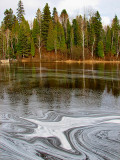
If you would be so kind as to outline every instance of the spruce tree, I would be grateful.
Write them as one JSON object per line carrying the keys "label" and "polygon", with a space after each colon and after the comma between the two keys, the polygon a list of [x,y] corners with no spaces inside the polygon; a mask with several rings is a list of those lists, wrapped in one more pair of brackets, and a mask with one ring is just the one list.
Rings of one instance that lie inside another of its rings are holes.
{"label": "spruce tree", "polygon": [[66,42],[68,50],[69,49],[71,48],[71,27],[72,27],[68,19],[67,24],[67,37]]}
{"label": "spruce tree", "polygon": [[104,57],[104,46],[102,41],[99,41],[98,44],[97,48],[98,52],[98,56],[102,58]]}
{"label": "spruce tree", "polygon": [[58,45],[60,50],[63,51],[66,49],[66,45],[65,40],[64,30],[60,22],[57,22],[57,33],[58,41]]}
{"label": "spruce tree", "polygon": [[48,31],[49,27],[49,23],[51,19],[51,13],[47,2],[43,10],[42,24],[42,37],[44,42],[45,48],[47,44]]}
{"label": "spruce tree", "polygon": [[50,51],[54,50],[54,40],[53,27],[53,22],[51,21],[50,20],[48,33],[47,44],[47,50]]}
{"label": "spruce tree", "polygon": [[74,35],[74,45],[77,46],[78,44],[78,35],[79,37],[78,32],[78,24],[76,19],[73,19],[73,23],[72,21],[73,25],[73,29]]}
{"label": "spruce tree", "polygon": [[112,47],[111,38],[112,40],[111,35],[111,29],[108,25],[106,31],[105,44],[105,54],[110,54],[111,52],[111,45]]}
{"label": "spruce tree", "polygon": [[22,57],[23,55],[23,59],[26,53],[27,47],[27,37],[25,33],[25,30],[23,24],[21,24],[20,27],[19,32],[18,39],[17,52],[18,50],[17,55],[18,53],[19,57]]}
{"label": "spruce tree", "polygon": [[5,30],[10,29],[8,30],[12,30],[12,27],[14,23],[14,20],[15,16],[13,15],[13,11],[10,7],[9,11],[7,8],[6,11],[4,13],[5,17],[4,18]]}
{"label": "spruce tree", "polygon": [[33,39],[31,41],[31,54],[33,58],[35,55],[35,47]]}
{"label": "spruce tree", "polygon": [[119,39],[119,31],[120,27],[118,18],[115,14],[115,16],[112,22],[112,52],[115,56],[115,53],[118,57],[119,51],[118,41]]}
{"label": "spruce tree", "polygon": [[98,44],[100,40],[101,42],[102,36],[101,38],[102,32],[102,26],[101,17],[98,11],[96,12],[94,17],[92,17],[92,22],[94,27],[95,39],[95,52],[97,56],[98,54]]}
{"label": "spruce tree", "polygon": [[87,28],[88,32],[88,44],[89,50],[91,54],[91,55],[93,59],[94,54],[95,44],[95,38],[96,40],[95,36],[95,32],[93,23],[91,23],[91,20],[88,24]]}
{"label": "spruce tree", "polygon": [[19,0],[18,4],[17,13],[17,18],[19,23],[21,23],[22,22],[22,18],[25,14],[24,6],[22,1],[20,0]]}
{"label": "spruce tree", "polygon": [[[77,45],[74,41],[74,45],[75,44],[80,47],[82,47],[82,24],[83,20],[81,15],[79,16],[77,16],[76,19],[77,23],[76,21],[76,25],[78,25],[78,28],[76,28],[76,33],[77,31],[76,35],[74,30],[74,37],[77,36]],[[74,40],[75,41],[75,37]],[[73,28],[74,28],[74,27],[73,26]]]}
{"label": "spruce tree", "polygon": [[32,36],[36,47],[38,47],[38,37],[40,33],[40,29],[39,24],[37,19],[34,19],[33,23]]}
{"label": "spruce tree", "polygon": [[18,55],[23,57],[24,59],[24,56],[28,56],[30,53],[31,43],[30,34],[30,30],[28,22],[23,18],[22,23],[21,21],[18,37],[18,45],[17,49],[18,51]]}

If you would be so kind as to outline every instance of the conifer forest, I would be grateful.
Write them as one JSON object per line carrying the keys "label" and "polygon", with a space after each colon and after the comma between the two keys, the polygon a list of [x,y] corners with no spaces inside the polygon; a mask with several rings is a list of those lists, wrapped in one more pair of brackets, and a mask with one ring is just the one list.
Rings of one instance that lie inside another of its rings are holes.
{"label": "conifer forest", "polygon": [[89,15],[83,14],[85,15],[77,15],[74,19],[70,19],[66,9],[62,10],[60,16],[58,13],[56,8],[53,8],[52,14],[48,3],[47,2],[42,12],[38,7],[36,15],[32,23],[31,23],[25,19],[25,13],[23,1],[19,0],[16,15],[14,15],[12,9],[6,9],[4,13],[4,18],[0,26],[0,59],[12,59],[32,57],[32,58],[39,54],[41,60],[42,59],[42,55],[49,52],[49,58],[53,52],[57,57],[57,55],[61,55],[65,58],[73,60],[98,59],[106,59],[111,60],[115,59],[119,60],[120,54],[120,24],[119,19],[116,14],[110,24],[111,25],[105,26],[102,25],[102,20],[99,11],[95,11],[89,12]]}

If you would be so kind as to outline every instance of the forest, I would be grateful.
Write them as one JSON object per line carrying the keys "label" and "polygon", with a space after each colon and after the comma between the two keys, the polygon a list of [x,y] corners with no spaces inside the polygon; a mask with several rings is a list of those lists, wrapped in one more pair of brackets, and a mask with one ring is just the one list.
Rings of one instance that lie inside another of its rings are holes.
{"label": "forest", "polygon": [[75,19],[70,19],[66,9],[62,10],[60,15],[58,15],[57,9],[53,8],[52,14],[49,6],[47,2],[42,12],[39,8],[36,12],[36,16],[32,23],[31,23],[25,19],[25,12],[23,2],[19,0],[16,15],[14,15],[12,9],[6,9],[4,13],[4,18],[0,26],[0,59],[20,59],[30,57],[34,58],[38,54],[41,60],[43,55],[48,52],[50,58],[53,53],[56,58],[60,56],[64,59],[79,60],[92,59],[115,60],[119,60],[120,56],[120,23],[116,14],[110,25],[106,26],[102,26],[102,20],[99,11],[89,12],[89,16],[83,15],[77,15]]}

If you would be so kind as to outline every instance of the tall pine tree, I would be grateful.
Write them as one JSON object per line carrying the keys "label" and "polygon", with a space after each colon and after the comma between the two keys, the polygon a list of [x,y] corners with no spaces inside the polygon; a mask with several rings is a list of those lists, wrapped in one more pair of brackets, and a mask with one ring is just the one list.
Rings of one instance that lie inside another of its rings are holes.
{"label": "tall pine tree", "polygon": [[60,22],[57,22],[57,33],[58,41],[58,45],[60,50],[63,51],[66,49],[66,45],[65,40],[64,30]]}
{"label": "tall pine tree", "polygon": [[43,10],[42,24],[42,37],[44,42],[45,48],[47,44],[48,31],[49,27],[49,23],[51,19],[51,13],[47,2]]}
{"label": "tall pine tree", "polygon": [[[75,25],[76,25],[76,31],[77,33],[75,33],[75,31],[74,31],[74,41],[76,41],[77,43],[74,42],[75,45],[77,45],[78,47],[82,47],[82,22],[83,22],[82,16],[81,15],[76,17],[76,20],[77,22],[75,22]],[[75,39],[75,36],[77,36],[77,39]],[[78,28],[77,28],[77,25],[78,25]],[[73,27],[74,28],[74,26]],[[76,40],[77,40],[77,41]]]}
{"label": "tall pine tree", "polygon": [[24,6],[22,1],[20,0],[19,0],[18,4],[17,13],[17,18],[19,23],[23,22],[22,21],[22,19],[25,14]]}
{"label": "tall pine tree", "polygon": [[33,39],[31,41],[31,51],[32,59],[35,55],[35,47]]}
{"label": "tall pine tree", "polygon": [[112,52],[115,56],[115,53],[118,57],[119,51],[119,42],[118,44],[119,37],[119,33],[120,27],[118,18],[115,14],[115,16],[112,22]]}
{"label": "tall pine tree", "polygon": [[111,45],[112,47],[111,39],[112,41],[111,34],[111,29],[108,25],[106,29],[105,42],[105,53],[106,55],[111,53]]}
{"label": "tall pine tree", "polygon": [[98,56],[102,58],[104,57],[104,46],[102,41],[99,41],[98,44],[97,48],[98,52]]}
{"label": "tall pine tree", "polygon": [[13,11],[10,7],[9,11],[7,8],[6,11],[4,13],[5,17],[4,18],[5,30],[10,29],[8,30],[12,30],[12,27],[14,23],[14,17],[16,16],[13,15]]}
{"label": "tall pine tree", "polygon": [[40,29],[39,24],[37,19],[35,18],[33,22],[32,36],[36,47],[38,47],[38,37],[40,33]]}
{"label": "tall pine tree", "polygon": [[28,22],[23,18],[21,23],[20,26],[18,37],[18,47],[17,45],[18,54],[21,58],[21,55],[24,59],[24,57],[29,55],[30,53],[31,45],[30,30]]}
{"label": "tall pine tree", "polygon": [[50,51],[54,50],[54,41],[53,28],[53,22],[51,21],[50,20],[48,33],[47,44],[47,50]]}
{"label": "tall pine tree", "polygon": [[100,42],[102,37],[101,38],[102,32],[102,26],[101,17],[98,11],[96,12],[94,17],[92,17],[92,23],[94,24],[92,24],[94,28],[95,38],[95,52],[97,56],[98,54],[98,43]]}

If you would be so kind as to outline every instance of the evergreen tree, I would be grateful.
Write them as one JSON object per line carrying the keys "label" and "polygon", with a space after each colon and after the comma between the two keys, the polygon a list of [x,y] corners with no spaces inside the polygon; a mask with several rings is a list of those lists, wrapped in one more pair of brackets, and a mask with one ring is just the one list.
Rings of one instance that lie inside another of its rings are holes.
{"label": "evergreen tree", "polygon": [[97,48],[98,52],[98,56],[102,58],[104,57],[104,46],[102,41],[99,41]]}
{"label": "evergreen tree", "polygon": [[18,55],[23,57],[24,59],[24,56],[28,56],[30,52],[31,44],[30,34],[30,30],[28,22],[23,18],[21,23],[20,26],[18,37],[18,44],[17,48],[18,52]]}
{"label": "evergreen tree", "polygon": [[51,21],[50,20],[48,33],[47,44],[47,50],[50,51],[54,50],[54,40],[53,27],[53,22]]}
{"label": "evergreen tree", "polygon": [[111,44],[112,46],[111,39],[112,39],[111,36],[111,28],[108,26],[107,26],[105,40],[105,54],[107,54],[111,53]]}
{"label": "evergreen tree", "polygon": [[66,45],[65,40],[64,30],[61,24],[59,23],[61,22],[57,22],[57,31],[58,43],[59,49],[63,51],[64,50],[66,49]]}
{"label": "evergreen tree", "polygon": [[27,36],[25,34],[25,30],[23,25],[21,23],[18,36],[18,42],[17,49],[17,53],[19,56],[19,57],[23,56],[23,58],[26,53],[26,48],[27,44],[26,46],[27,42]]}
{"label": "evergreen tree", "polygon": [[72,27],[68,19],[67,24],[67,37],[66,42],[68,50],[69,49],[71,48],[71,27]]}
{"label": "evergreen tree", "polygon": [[34,19],[33,24],[32,36],[36,47],[38,47],[38,36],[40,33],[40,29],[39,24],[37,19]]}
{"label": "evergreen tree", "polygon": [[57,55],[57,51],[59,48],[58,40],[57,31],[57,25],[53,26],[53,22],[51,21],[50,20],[49,27],[48,35],[47,44],[47,50],[49,51],[53,51],[54,50]]}
{"label": "evergreen tree", "polygon": [[76,47],[79,43],[79,36],[78,27],[79,29],[78,23],[76,19],[73,19],[73,23],[72,21],[73,25],[73,29],[74,35],[74,44]]}
{"label": "evergreen tree", "polygon": [[13,14],[13,11],[10,7],[9,11],[7,8],[6,11],[4,13],[5,17],[4,18],[5,30],[10,29],[8,30],[12,30],[12,27],[14,23],[15,17]]}
{"label": "evergreen tree", "polygon": [[23,2],[20,0],[19,0],[18,4],[17,13],[17,18],[19,23],[23,22],[22,21],[23,16],[25,15],[25,10],[24,9]]}
{"label": "evergreen tree", "polygon": [[[25,13],[23,4],[21,0],[19,0],[17,12],[17,19],[13,12],[12,8],[6,9],[4,13],[4,18],[0,28],[0,57],[5,58],[15,58],[17,54],[21,57],[27,56],[30,54],[35,55],[35,49],[39,50],[40,60],[41,58],[41,49],[43,44],[48,51],[55,51],[57,57],[57,50],[63,51],[69,51],[71,57],[76,56],[71,53],[82,53],[84,60],[87,52],[90,51],[92,58],[95,54],[95,56],[103,57],[108,54],[116,55],[118,58],[120,51],[120,23],[118,17],[115,15],[111,25],[103,29],[100,15],[98,10],[94,15],[90,17],[89,22],[85,16],[83,18],[81,15],[76,17],[76,19],[73,19],[72,24],[69,20],[67,12],[64,8],[61,13],[60,18],[58,16],[57,8],[53,8],[52,19],[49,7],[47,2],[43,10],[43,15],[38,7],[38,11],[37,9],[36,17],[33,22],[33,26],[30,27],[28,21],[25,20],[24,15]],[[75,49],[75,52],[73,52],[73,44]]]}
{"label": "evergreen tree", "polygon": [[92,17],[92,22],[94,27],[95,39],[95,53],[98,54],[98,44],[100,40],[101,42],[102,36],[101,38],[102,32],[102,24],[100,15],[98,11],[96,12],[94,17]]}
{"label": "evergreen tree", "polygon": [[54,24],[56,24],[59,20],[57,9],[55,7],[53,8],[53,12],[52,19]]}
{"label": "evergreen tree", "polygon": [[[79,25],[78,26],[78,28],[76,28],[76,33],[77,31],[76,35],[74,31],[74,37],[77,36],[77,42],[76,40],[77,43],[74,42],[74,44],[75,44],[80,47],[82,47],[82,26],[83,20],[81,15],[76,17],[76,22],[77,20],[76,25]],[[75,42],[75,37],[74,40]],[[74,27],[73,26],[73,28],[74,28]],[[76,27],[77,27],[77,26],[76,26]]]}
{"label": "evergreen tree", "polygon": [[120,27],[118,18],[115,14],[115,16],[112,22],[112,53],[117,55],[118,57],[119,51],[119,47],[118,43],[119,37],[119,31]]}
{"label": "evergreen tree", "polygon": [[43,10],[43,14],[42,25],[42,37],[46,48],[47,42],[48,32],[49,26],[49,22],[51,19],[51,13],[49,7],[47,2]]}
{"label": "evergreen tree", "polygon": [[18,21],[16,21],[12,28],[12,34],[14,34],[17,40],[18,36],[19,29],[19,25]]}
{"label": "evergreen tree", "polygon": [[35,54],[35,47],[33,39],[31,41],[31,52],[32,58]]}
{"label": "evergreen tree", "polygon": [[93,22],[92,24],[91,21],[88,23],[88,28],[87,26],[88,30],[87,28],[88,32],[88,42],[89,50],[91,53],[92,58],[94,56],[95,42],[95,34]]}

